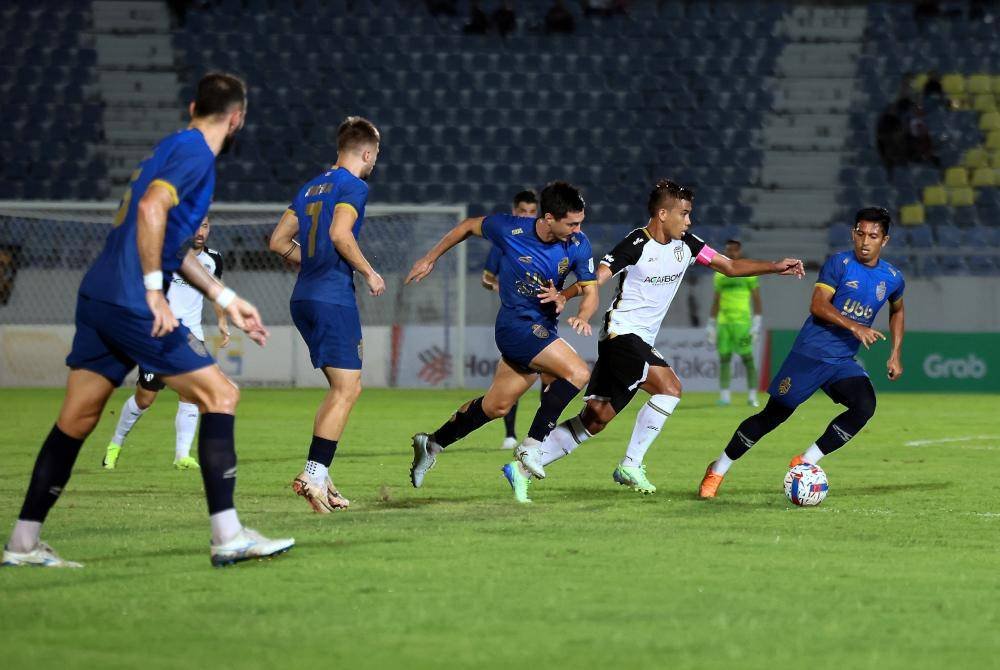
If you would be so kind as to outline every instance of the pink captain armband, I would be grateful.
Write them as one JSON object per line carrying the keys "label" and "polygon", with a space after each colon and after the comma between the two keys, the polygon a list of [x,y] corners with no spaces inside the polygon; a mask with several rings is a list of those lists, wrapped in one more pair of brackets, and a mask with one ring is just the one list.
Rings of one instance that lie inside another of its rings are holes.
{"label": "pink captain armband", "polygon": [[700,251],[695,260],[699,264],[706,266],[710,265],[711,261],[719,253],[706,244]]}

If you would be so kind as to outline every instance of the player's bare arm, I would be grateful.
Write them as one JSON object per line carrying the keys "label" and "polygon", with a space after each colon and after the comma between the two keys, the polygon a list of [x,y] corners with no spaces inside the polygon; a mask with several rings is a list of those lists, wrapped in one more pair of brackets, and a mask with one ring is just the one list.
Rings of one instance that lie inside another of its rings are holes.
{"label": "player's bare arm", "polygon": [[334,215],[329,231],[331,239],[337,251],[354,269],[365,277],[371,295],[376,296],[382,295],[385,290],[385,281],[373,268],[363,254],[352,231],[353,226],[357,219],[357,211],[352,207],[337,205],[334,210]]}
{"label": "player's bare arm", "polygon": [[[577,282],[564,289],[559,294],[562,298],[562,305],[564,306],[565,302],[582,294],[584,287]],[[603,264],[599,264],[596,273],[596,281],[595,288],[604,285],[613,275],[611,269],[607,266]],[[545,300],[541,302],[554,302],[555,298]],[[561,306],[558,311],[561,311]]]}
{"label": "player's bare arm", "polygon": [[163,290],[162,265],[161,260],[168,213],[174,205],[174,194],[171,190],[159,183],[152,183],[137,205],[137,243],[141,266],[146,286],[146,301],[153,315],[154,320],[151,335],[160,338],[176,329],[179,323],[169,306]]}
{"label": "player's bare arm", "polygon": [[255,306],[236,295],[232,289],[228,288],[202,265],[197,259],[193,250],[188,250],[178,271],[190,285],[211,300],[217,303],[235,326],[246,332],[249,337],[260,346],[264,345],[269,335]]}
{"label": "player's bare arm", "polygon": [[903,372],[901,361],[901,350],[905,327],[905,315],[903,298],[901,296],[897,301],[890,303],[889,325],[891,350],[887,365],[888,378],[893,381],[899,378]]}
{"label": "player's bare arm", "polygon": [[222,337],[219,346],[221,348],[227,347],[230,342],[230,333],[228,325],[228,318],[225,312],[218,304],[213,302],[212,304],[217,320],[218,328]]}
{"label": "player's bare arm", "polygon": [[731,259],[721,254],[715,254],[709,265],[714,269],[729,277],[739,277],[756,276],[768,274],[776,274],[803,278],[805,274],[802,260],[787,258],[780,261],[769,261],[750,259]]}
{"label": "player's bare arm", "polygon": [[441,240],[424,256],[416,261],[405,279],[404,283],[417,282],[429,275],[433,270],[435,262],[445,253],[453,247],[474,235],[482,238],[482,225],[485,217],[472,217],[464,220],[443,236]]}
{"label": "player's bare arm", "polygon": [[269,241],[269,249],[284,259],[296,264],[301,263],[301,249],[295,238],[299,230],[299,223],[296,214],[289,208],[284,213],[273,231]]}
{"label": "player's bare arm", "polygon": [[[587,283],[581,286],[582,298],[578,312],[575,317],[570,317],[567,322],[578,334],[589,336],[593,333],[589,321],[599,305],[599,295],[598,284],[594,283]],[[580,285],[579,281],[574,285]]]}
{"label": "player's bare arm", "polygon": [[810,306],[810,313],[815,317],[846,329],[868,349],[879,339],[885,340],[885,336],[880,332],[858,323],[842,315],[832,303],[834,292],[828,288],[821,286],[815,286]]}

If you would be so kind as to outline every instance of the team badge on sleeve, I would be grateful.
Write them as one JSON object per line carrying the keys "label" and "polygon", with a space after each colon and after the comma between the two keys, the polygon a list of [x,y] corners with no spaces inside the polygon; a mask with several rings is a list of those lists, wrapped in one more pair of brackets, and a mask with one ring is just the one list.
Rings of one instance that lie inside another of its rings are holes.
{"label": "team badge on sleeve", "polygon": [[783,378],[779,384],[778,390],[780,395],[786,395],[790,390],[792,385],[792,381],[790,377]]}

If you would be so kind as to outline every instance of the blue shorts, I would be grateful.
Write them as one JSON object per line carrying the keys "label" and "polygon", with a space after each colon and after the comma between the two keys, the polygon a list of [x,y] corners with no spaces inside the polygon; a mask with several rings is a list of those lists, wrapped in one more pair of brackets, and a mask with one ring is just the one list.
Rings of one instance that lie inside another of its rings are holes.
{"label": "blue shorts", "polygon": [[836,382],[851,377],[868,377],[867,372],[855,359],[846,359],[836,362],[827,362],[804,356],[793,351],[786,358],[768,388],[768,392],[771,397],[786,407],[794,408],[806,401],[820,388],[830,394],[829,387]]}
{"label": "blue shorts", "polygon": [[522,318],[498,317],[495,327],[495,342],[504,360],[516,370],[523,372],[531,371],[531,361],[543,350],[558,339],[557,324]]}
{"label": "blue shorts", "polygon": [[339,305],[309,300],[296,300],[291,303],[291,314],[295,325],[308,347],[312,364],[317,369],[328,367],[342,369],[361,370],[363,349],[360,316],[357,306]]}
{"label": "blue shorts", "polygon": [[86,369],[102,375],[118,386],[137,364],[147,372],[167,376],[191,372],[214,364],[215,360],[208,352],[203,342],[198,339],[182,324],[166,336],[154,337],[150,334],[153,327],[153,315],[141,315],[127,308],[79,295],[75,315],[76,329],[71,350],[65,362],[71,369]]}

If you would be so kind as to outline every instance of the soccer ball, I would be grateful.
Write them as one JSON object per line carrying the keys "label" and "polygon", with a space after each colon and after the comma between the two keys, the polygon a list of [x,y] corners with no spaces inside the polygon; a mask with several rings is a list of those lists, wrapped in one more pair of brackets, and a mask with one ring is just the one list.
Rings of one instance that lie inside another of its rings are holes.
{"label": "soccer ball", "polygon": [[826,474],[818,465],[803,463],[790,469],[784,479],[784,488],[786,496],[793,504],[800,506],[814,506],[820,504],[826,497],[828,490],[828,482]]}

